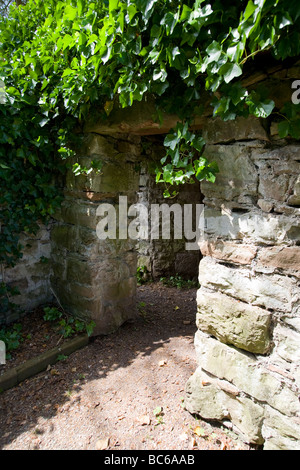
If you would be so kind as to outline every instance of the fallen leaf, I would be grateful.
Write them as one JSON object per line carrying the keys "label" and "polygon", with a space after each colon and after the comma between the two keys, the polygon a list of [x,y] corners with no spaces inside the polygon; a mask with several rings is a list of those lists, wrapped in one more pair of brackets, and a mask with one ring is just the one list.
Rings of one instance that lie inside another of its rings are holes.
{"label": "fallen leaf", "polygon": [[57,371],[59,370],[53,369],[51,369],[50,374],[50,375],[54,376],[59,375],[61,374]]}
{"label": "fallen leaf", "polygon": [[179,308],[180,307],[176,306],[175,305],[174,310],[178,310]]}
{"label": "fallen leaf", "polygon": [[197,440],[196,442],[195,438],[192,438],[191,442],[191,446],[192,448],[197,447]]}

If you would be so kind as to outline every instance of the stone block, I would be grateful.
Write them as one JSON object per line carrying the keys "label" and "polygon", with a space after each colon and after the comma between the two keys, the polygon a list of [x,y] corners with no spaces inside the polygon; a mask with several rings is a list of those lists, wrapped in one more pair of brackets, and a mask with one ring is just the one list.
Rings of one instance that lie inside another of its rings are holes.
{"label": "stone block", "polygon": [[77,249],[76,248],[78,241],[78,230],[76,226],[72,225],[68,225],[64,224],[65,225],[58,225],[54,226],[51,232],[51,242],[55,244],[59,249],[65,248],[69,251],[73,251]]}
{"label": "stone block", "polygon": [[202,255],[229,262],[245,265],[251,264],[256,255],[257,251],[257,247],[250,245],[242,244],[220,240],[201,240],[199,243],[200,250]]}
{"label": "stone block", "polygon": [[[300,368],[300,334],[290,328],[287,328],[279,323],[274,329],[274,341],[276,345],[276,354],[289,364],[296,364]],[[300,406],[299,409],[300,412]]]}
{"label": "stone block", "polygon": [[282,246],[278,247],[263,248],[260,250],[256,259],[256,269],[270,268],[273,270],[277,269],[282,270],[287,273],[300,277],[300,247],[296,246],[286,247]]}
{"label": "stone block", "polygon": [[265,440],[264,450],[300,450],[300,418],[291,418],[284,415],[269,407],[266,407],[265,418],[262,429],[262,434]]}
{"label": "stone block", "polygon": [[191,278],[197,277],[197,273],[200,259],[200,255],[198,251],[191,252],[177,253],[175,256],[175,271],[177,274],[186,278]]}
{"label": "stone block", "polygon": [[258,275],[244,268],[232,268],[216,262],[213,258],[206,257],[201,260],[199,270],[199,283],[204,287],[222,292],[230,296],[251,304],[255,306],[261,306],[267,309],[272,309],[283,312],[292,312],[293,303],[299,296],[299,291],[296,280],[291,278],[274,274],[270,276],[264,274]]}
{"label": "stone block", "polygon": [[244,214],[225,209],[217,209],[207,208],[204,211],[205,225],[205,236],[209,238],[220,238],[230,240],[238,240],[255,244],[278,245],[294,241],[300,241],[300,222],[298,218],[288,217],[284,215],[268,214],[253,210]]}
{"label": "stone block", "polygon": [[[137,191],[139,187],[139,174],[134,164],[127,161],[118,154],[118,157],[111,161],[103,160],[103,167],[100,173],[92,172],[87,176],[81,175],[76,176],[72,171],[68,171],[66,179],[66,186],[67,190],[88,191],[98,193],[112,194],[128,192],[129,191]],[[91,157],[82,157],[78,159],[81,166],[89,167],[93,158]]]}
{"label": "stone block", "polygon": [[293,193],[289,198],[287,203],[293,206],[299,206],[300,204],[300,176],[298,176],[293,187]]}
{"label": "stone block", "polygon": [[228,384],[225,392],[220,386],[220,381],[208,375],[199,367],[186,384],[185,407],[190,413],[200,415],[201,418],[208,420],[216,420],[221,421],[226,420],[230,420],[235,429],[248,443],[259,444],[263,444],[263,439],[261,433],[264,411],[263,407],[255,403],[251,399],[238,395],[232,395],[229,391],[232,386]]}
{"label": "stone block", "polygon": [[204,156],[210,161],[215,161],[218,165],[220,171],[217,176],[216,183],[201,182],[201,190],[206,198],[216,198],[227,201],[238,200],[243,196],[255,196],[257,193],[258,178],[256,169],[250,157],[250,151],[245,147],[238,145],[227,146],[221,145],[207,145],[205,151]]}
{"label": "stone block", "polygon": [[208,373],[222,380],[225,380],[232,384],[241,391],[252,397],[257,401],[266,403],[278,411],[287,416],[297,416],[299,412],[299,405],[298,396],[286,385],[284,381],[279,379],[266,370],[260,362],[252,355],[248,353],[227,345],[217,340],[198,330],[195,336],[195,344],[197,360],[200,367]]}
{"label": "stone block", "polygon": [[271,337],[270,333],[271,317],[270,313],[258,307],[254,307],[217,292],[212,293],[199,289],[197,296],[198,311],[196,319],[197,327],[204,332],[214,336],[223,342],[253,353],[265,354],[270,347]]}
{"label": "stone block", "polygon": [[288,193],[290,180],[293,175],[299,173],[300,169],[300,165],[296,162],[271,160],[263,160],[257,163],[259,166],[259,184],[258,188],[259,194],[262,199],[272,199],[276,201],[286,201]]}
{"label": "stone block", "polygon": [[214,119],[208,119],[204,125],[203,130],[203,136],[208,144],[229,143],[236,141],[254,140],[258,139],[259,140],[268,141],[268,136],[259,119],[257,118],[251,117],[247,119],[239,116],[236,120],[225,122],[218,118]]}

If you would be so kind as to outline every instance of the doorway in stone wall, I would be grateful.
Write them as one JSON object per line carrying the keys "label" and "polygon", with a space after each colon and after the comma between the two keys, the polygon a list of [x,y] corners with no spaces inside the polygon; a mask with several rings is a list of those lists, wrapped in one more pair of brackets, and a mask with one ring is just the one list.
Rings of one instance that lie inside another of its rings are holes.
{"label": "doorway in stone wall", "polygon": [[[144,139],[148,160],[142,162],[140,168],[139,189],[137,193],[137,203],[147,206],[150,231],[148,239],[139,239],[137,245],[137,254],[138,274],[141,280],[145,277],[157,281],[162,278],[176,277],[185,281],[196,282],[201,255],[198,244],[191,249],[190,240],[186,235],[184,226],[185,206],[190,210],[191,218],[189,229],[192,238],[196,232],[196,220],[197,216],[196,207],[202,204],[202,197],[199,183],[181,185],[171,188],[178,194],[174,197],[168,198],[163,197],[164,188],[163,184],[156,183],[155,176],[151,170],[151,162],[155,162],[164,155],[163,136],[152,136]],[[151,210],[153,206],[159,213],[159,227],[156,231],[154,237],[152,227],[154,222],[151,218]],[[163,233],[162,225],[166,222],[166,218],[170,220],[170,230],[168,234]]]}

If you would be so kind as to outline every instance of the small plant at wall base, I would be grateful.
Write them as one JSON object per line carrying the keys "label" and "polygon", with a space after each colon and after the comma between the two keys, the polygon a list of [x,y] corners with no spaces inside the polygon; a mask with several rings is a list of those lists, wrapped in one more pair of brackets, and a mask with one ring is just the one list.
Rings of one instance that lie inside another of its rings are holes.
{"label": "small plant at wall base", "polygon": [[64,338],[69,338],[76,334],[85,333],[90,337],[96,324],[92,321],[84,321],[67,315],[56,307],[44,307],[44,311],[45,315],[43,317],[44,320],[52,323],[53,325],[60,333]]}
{"label": "small plant at wall base", "polygon": [[[22,257],[22,247],[19,241],[20,232],[33,233],[37,231],[39,221],[45,222],[52,216],[62,200],[61,186],[66,169],[71,167],[70,159],[81,138],[80,131],[88,117],[97,109],[97,116],[105,120],[115,108],[131,106],[135,102],[154,98],[157,110],[157,122],[166,113],[178,115],[178,124],[169,132],[164,141],[166,152],[156,170],[157,182],[164,185],[166,196],[170,196],[170,186],[206,180],[214,182],[219,168],[203,156],[205,142],[201,133],[192,132],[193,119],[204,112],[203,101],[208,102],[213,115],[224,120],[232,120],[239,116],[253,115],[264,119],[273,114],[279,121],[280,136],[300,137],[299,105],[290,104],[279,110],[266,90],[245,88],[242,81],[244,72],[255,68],[255,60],[260,57],[280,63],[286,58],[298,60],[300,52],[300,13],[298,0],[251,0],[247,1],[217,0],[189,0],[175,2],[171,0],[65,0],[29,0],[26,5],[14,6],[0,20],[0,82],[5,84],[5,90],[0,89],[0,264],[11,267]],[[96,163],[89,168],[81,168],[77,162],[74,167],[75,174],[101,170]]]}
{"label": "small plant at wall base", "polygon": [[175,276],[165,277],[161,277],[160,280],[164,285],[171,287],[177,287],[178,289],[183,288],[194,288],[199,287],[199,285],[198,281],[191,279],[185,279],[180,276],[177,273]]}
{"label": "small plant at wall base", "polygon": [[150,277],[150,273],[145,265],[144,265],[137,267],[137,271],[136,275],[137,279],[137,284],[140,285],[144,284],[147,282],[149,282]]}
{"label": "small plant at wall base", "polygon": [[7,360],[11,359],[11,353],[18,348],[23,340],[22,333],[21,334],[22,327],[20,324],[16,323],[14,325],[8,328],[9,327],[2,327],[0,330],[0,340],[4,342],[5,343],[6,351],[6,358]]}

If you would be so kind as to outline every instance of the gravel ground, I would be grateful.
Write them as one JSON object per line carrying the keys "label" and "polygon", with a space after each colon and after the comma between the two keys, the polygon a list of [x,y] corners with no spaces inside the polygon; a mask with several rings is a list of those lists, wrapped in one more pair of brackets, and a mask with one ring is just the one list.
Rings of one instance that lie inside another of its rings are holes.
{"label": "gravel ground", "polygon": [[[178,289],[164,286],[160,283],[150,283],[139,288],[137,301],[139,313],[137,319],[124,325],[116,332],[110,335],[93,338],[88,346],[76,352],[45,371],[0,395],[0,449],[7,450],[159,450],[246,450],[250,448],[224,428],[214,424],[205,422],[189,414],[183,407],[185,384],[197,367],[193,342],[195,331],[196,289]],[[49,338],[49,329],[41,322],[41,316],[35,315],[27,325],[34,333],[23,347],[22,357],[45,350],[45,327]]]}

